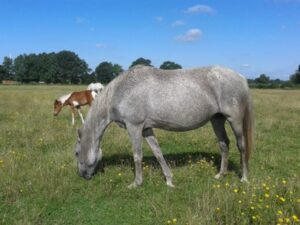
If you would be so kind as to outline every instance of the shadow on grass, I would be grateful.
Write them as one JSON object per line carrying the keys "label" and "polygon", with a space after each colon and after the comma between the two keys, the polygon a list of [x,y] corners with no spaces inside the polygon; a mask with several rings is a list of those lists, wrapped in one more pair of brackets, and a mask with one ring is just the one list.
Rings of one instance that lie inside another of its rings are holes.
{"label": "shadow on grass", "polygon": [[[221,155],[214,153],[202,151],[197,151],[195,152],[190,152],[171,154],[164,154],[164,158],[171,167],[181,167],[196,163],[200,160],[204,160],[208,163],[212,163],[214,167],[216,167],[219,171],[221,160]],[[111,165],[126,165],[134,167],[134,163],[133,156],[128,154],[114,154],[114,155],[103,157],[101,169],[103,173],[105,167]],[[143,156],[143,164],[150,165],[155,168],[161,168],[157,160],[154,156]],[[228,168],[229,172],[232,171],[239,175],[240,175],[240,166],[235,162],[229,159],[228,162]]]}

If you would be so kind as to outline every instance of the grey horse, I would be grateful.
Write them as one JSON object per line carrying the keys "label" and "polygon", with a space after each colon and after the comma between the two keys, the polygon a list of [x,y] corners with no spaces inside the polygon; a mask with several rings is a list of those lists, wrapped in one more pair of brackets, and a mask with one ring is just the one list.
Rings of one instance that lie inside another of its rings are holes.
{"label": "grey horse", "polygon": [[218,66],[214,66],[192,69],[168,70],[162,70],[151,67],[141,66],[136,66],[120,75],[107,85],[94,101],[89,111],[85,122],[82,128],[78,130],[78,137],[75,152],[79,175],[89,180],[94,174],[96,168],[102,157],[102,151],[100,147],[101,139],[107,126],[113,121],[127,130],[133,145],[135,168],[135,180],[129,187],[136,187],[142,184],[142,136],[146,140],[161,166],[168,186],[173,187],[172,178],[172,173],[164,158],[152,128],[158,128],[173,131],[186,131],[198,128],[211,121],[215,133],[218,139],[221,152],[221,164],[219,173],[214,177],[218,179],[227,173],[229,141],[224,126],[227,119],[234,133],[237,141],[237,146],[241,154],[242,174],[241,181],[247,181],[248,173],[248,161],[252,147],[253,125],[252,100],[246,79],[232,70]]}

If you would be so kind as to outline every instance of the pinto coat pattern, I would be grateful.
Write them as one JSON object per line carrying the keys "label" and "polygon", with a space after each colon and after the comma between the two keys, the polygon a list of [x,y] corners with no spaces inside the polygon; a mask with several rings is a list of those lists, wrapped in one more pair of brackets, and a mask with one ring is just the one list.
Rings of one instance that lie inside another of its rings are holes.
{"label": "pinto coat pattern", "polygon": [[54,116],[57,116],[60,112],[63,107],[67,105],[69,105],[71,109],[72,117],[72,125],[76,124],[75,123],[75,111],[77,110],[83,124],[84,122],[83,116],[80,110],[81,105],[82,106],[87,105],[91,106],[92,100],[96,97],[97,93],[94,92],[89,90],[84,90],[86,91],[75,92],[62,96],[54,101]]}
{"label": "pinto coat pattern", "polygon": [[115,122],[127,130],[133,145],[135,168],[135,181],[128,187],[136,187],[142,184],[142,138],[145,138],[150,147],[161,166],[168,186],[173,187],[171,171],[164,158],[152,128],[157,128],[174,131],[186,131],[198,128],[211,121],[215,133],[218,139],[222,157],[220,171],[215,177],[220,178],[226,174],[228,165],[228,154],[229,142],[224,125],[228,121],[235,135],[240,153],[242,166],[242,176],[241,181],[247,181],[248,173],[248,162],[252,146],[253,124],[252,101],[246,79],[239,74],[227,68],[215,66],[192,69],[168,70],[162,70],[150,67],[136,66],[120,75],[107,85],[97,98],[89,111],[83,127],[78,131],[79,135],[75,151],[77,158],[79,175],[89,180],[95,172],[96,167],[102,156],[102,151],[99,147],[105,129],[111,122]]}

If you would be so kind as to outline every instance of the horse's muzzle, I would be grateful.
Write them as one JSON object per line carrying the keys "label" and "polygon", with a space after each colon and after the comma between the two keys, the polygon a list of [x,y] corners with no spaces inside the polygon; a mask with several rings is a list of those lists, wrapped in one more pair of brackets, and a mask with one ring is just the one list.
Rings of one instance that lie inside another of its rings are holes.
{"label": "horse's muzzle", "polygon": [[78,171],[78,175],[81,177],[82,177],[87,180],[90,180],[91,179],[93,175],[91,175],[87,172],[85,171],[81,172],[83,171]]}

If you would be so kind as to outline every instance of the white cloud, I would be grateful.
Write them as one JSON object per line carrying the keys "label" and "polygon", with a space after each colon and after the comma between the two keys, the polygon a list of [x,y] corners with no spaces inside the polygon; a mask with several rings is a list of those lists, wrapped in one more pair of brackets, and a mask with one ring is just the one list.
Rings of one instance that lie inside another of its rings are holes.
{"label": "white cloud", "polygon": [[75,23],[78,24],[84,24],[86,21],[86,19],[82,17],[76,17]]}
{"label": "white cloud", "polygon": [[184,21],[181,20],[177,20],[172,23],[172,27],[176,27],[183,26],[185,24]]}
{"label": "white cloud", "polygon": [[161,16],[157,16],[156,18],[155,16],[155,20],[159,23],[160,23],[165,19]]}
{"label": "white cloud", "polygon": [[200,29],[195,28],[188,30],[184,35],[180,35],[176,37],[175,38],[176,41],[185,42],[193,42],[199,39],[202,35],[202,31]]}
{"label": "white cloud", "polygon": [[247,68],[251,67],[250,66],[250,64],[246,63],[242,64],[242,67]]}
{"label": "white cloud", "polygon": [[211,7],[207,5],[196,5],[191,7],[190,7],[184,11],[185,13],[190,14],[208,13],[210,13],[214,12],[214,9]]}
{"label": "white cloud", "polygon": [[97,43],[96,46],[98,48],[102,48],[106,47],[106,45],[101,43]]}

